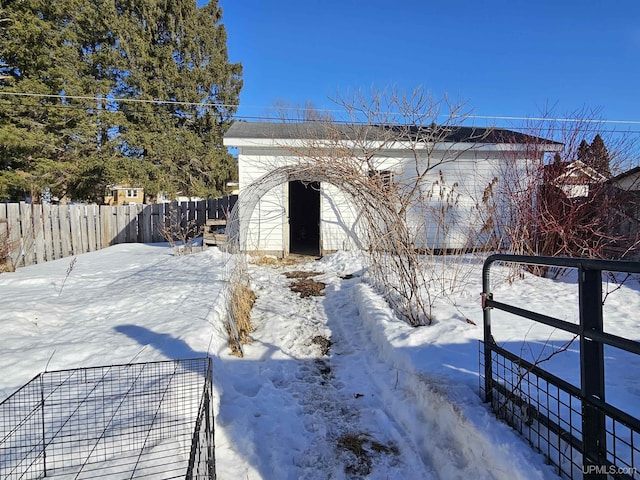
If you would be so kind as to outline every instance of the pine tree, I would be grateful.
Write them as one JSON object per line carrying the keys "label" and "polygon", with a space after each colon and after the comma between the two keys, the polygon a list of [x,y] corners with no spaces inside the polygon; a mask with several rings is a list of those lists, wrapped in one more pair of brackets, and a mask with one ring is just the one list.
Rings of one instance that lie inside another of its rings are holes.
{"label": "pine tree", "polygon": [[[201,8],[196,7],[195,0],[82,1],[72,0],[8,2],[0,14],[0,91],[6,94],[0,96],[0,198],[12,197],[49,187],[55,196],[68,195],[74,198],[98,199],[109,183],[129,183],[143,186],[147,191],[206,196],[221,193],[225,182],[235,175],[235,162],[222,146],[222,136],[235,112],[241,85],[241,66],[227,61],[226,34],[216,0]],[[9,96],[8,92],[50,95],[58,97]]]}
{"label": "pine tree", "polygon": [[598,133],[594,138],[590,146],[590,158],[592,167],[607,178],[611,176],[610,167],[610,158],[608,150],[603,140]]}
{"label": "pine tree", "polygon": [[589,143],[585,140],[583,139],[579,145],[577,153],[577,160],[581,161],[587,165],[589,164],[590,160],[590,147]]}
{"label": "pine tree", "polygon": [[608,150],[603,140],[598,133],[594,138],[591,144],[589,144],[583,139],[578,148],[577,159],[606,177],[610,177],[610,158]]}

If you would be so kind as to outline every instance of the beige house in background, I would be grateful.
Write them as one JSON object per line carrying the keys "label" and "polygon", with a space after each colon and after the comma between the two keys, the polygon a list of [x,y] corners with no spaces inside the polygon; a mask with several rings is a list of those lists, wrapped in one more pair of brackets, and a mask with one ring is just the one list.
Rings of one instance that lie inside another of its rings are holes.
{"label": "beige house in background", "polygon": [[132,204],[140,204],[144,203],[144,189],[142,188],[126,186],[110,186],[104,198],[104,204],[114,206]]}

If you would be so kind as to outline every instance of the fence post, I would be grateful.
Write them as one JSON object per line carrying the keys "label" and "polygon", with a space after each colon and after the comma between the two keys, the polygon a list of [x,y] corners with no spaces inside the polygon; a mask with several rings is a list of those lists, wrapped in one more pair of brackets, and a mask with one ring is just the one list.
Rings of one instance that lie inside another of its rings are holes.
{"label": "fence post", "polygon": [[[602,288],[601,271],[587,268],[582,265],[579,269],[579,292],[581,333],[580,338],[580,358],[582,405],[582,430],[584,450],[583,460],[583,471],[592,471],[584,468],[589,465],[603,467],[606,463],[606,433],[605,414],[588,403],[588,399],[595,398],[603,402],[605,401],[604,362],[604,348],[602,343],[586,338],[585,334],[603,331],[602,298]],[[597,474],[585,473],[585,478],[600,478]]]}
{"label": "fence post", "polygon": [[493,338],[491,332],[491,316],[490,307],[486,305],[486,300],[491,299],[490,272],[490,268],[493,261],[491,256],[484,262],[482,277],[483,290],[482,294],[483,328],[484,332],[483,336],[484,344],[484,374],[485,402],[492,404],[493,399],[492,370],[492,354]]}

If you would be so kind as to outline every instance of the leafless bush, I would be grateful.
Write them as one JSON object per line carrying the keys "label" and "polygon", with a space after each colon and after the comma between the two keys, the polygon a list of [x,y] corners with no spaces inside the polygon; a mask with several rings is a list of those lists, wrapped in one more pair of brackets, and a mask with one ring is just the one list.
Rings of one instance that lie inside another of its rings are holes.
{"label": "leafless bush", "polygon": [[[443,100],[437,101],[419,89],[407,96],[395,91],[377,92],[367,95],[356,92],[351,98],[336,98],[336,103],[347,119],[339,122],[322,117],[312,122],[296,124],[298,143],[280,145],[289,158],[285,164],[275,160],[270,172],[253,183],[250,189],[244,189],[235,212],[237,224],[234,231],[234,211],[228,226],[230,241],[241,252],[248,250],[246,233],[239,227],[239,218],[249,219],[262,195],[275,186],[289,181],[320,182],[335,186],[356,206],[359,223],[350,234],[354,242],[369,253],[369,278],[387,298],[397,313],[412,326],[431,324],[433,303],[443,289],[434,284],[443,277],[432,269],[425,268],[425,261],[441,253],[466,251],[471,244],[476,249],[484,222],[478,231],[470,231],[470,215],[478,215],[479,207],[491,204],[459,192],[455,179],[449,179],[441,170],[475,149],[487,133],[485,129],[471,130],[463,145],[450,138],[465,117],[464,105]],[[390,158],[388,151],[403,151],[397,158]],[[480,191],[491,186],[492,176]],[[465,210],[466,219],[461,217],[460,210]]]}
{"label": "leafless bush", "polygon": [[[499,217],[499,229],[507,241],[505,248],[516,254],[553,256],[574,256],[604,258],[610,255],[611,248],[621,243],[620,225],[627,200],[622,190],[613,187],[608,179],[611,173],[620,172],[628,162],[634,144],[628,136],[608,133],[596,120],[597,112],[582,109],[569,115],[574,121],[570,123],[553,119],[553,114],[543,115],[541,120],[529,123],[526,128],[531,136],[555,139],[555,154],[544,153],[546,146],[538,142],[523,145],[523,151],[507,158],[501,176],[506,180],[500,184],[500,193],[509,207]],[[606,146],[604,165],[599,171],[587,162],[577,161],[584,157],[584,146],[598,135]],[[564,272],[535,267],[532,273],[556,276]],[[626,241],[628,252],[633,250],[638,246]]]}
{"label": "leafless bush", "polygon": [[196,220],[189,220],[185,214],[179,209],[179,205],[172,205],[169,208],[168,212],[164,217],[164,221],[160,229],[160,233],[170,245],[176,255],[189,254],[193,252],[192,240],[202,234],[203,226],[198,224]]}

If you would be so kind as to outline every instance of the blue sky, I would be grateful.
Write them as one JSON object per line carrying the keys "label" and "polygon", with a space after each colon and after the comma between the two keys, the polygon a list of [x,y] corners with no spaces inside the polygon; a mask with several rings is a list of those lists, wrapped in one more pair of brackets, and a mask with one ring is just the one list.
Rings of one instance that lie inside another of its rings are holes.
{"label": "blue sky", "polygon": [[366,90],[394,86],[405,92],[420,86],[439,97],[446,93],[453,98],[465,100],[474,114],[494,116],[537,116],[546,105],[556,105],[554,112],[565,114],[584,107],[601,109],[600,117],[617,120],[640,120],[640,1],[508,0],[394,0],[219,0],[227,32],[230,61],[243,63],[244,83],[238,115],[242,117],[262,117],[274,101],[283,100],[297,105],[309,101],[319,107],[332,108],[330,98],[357,88]]}

